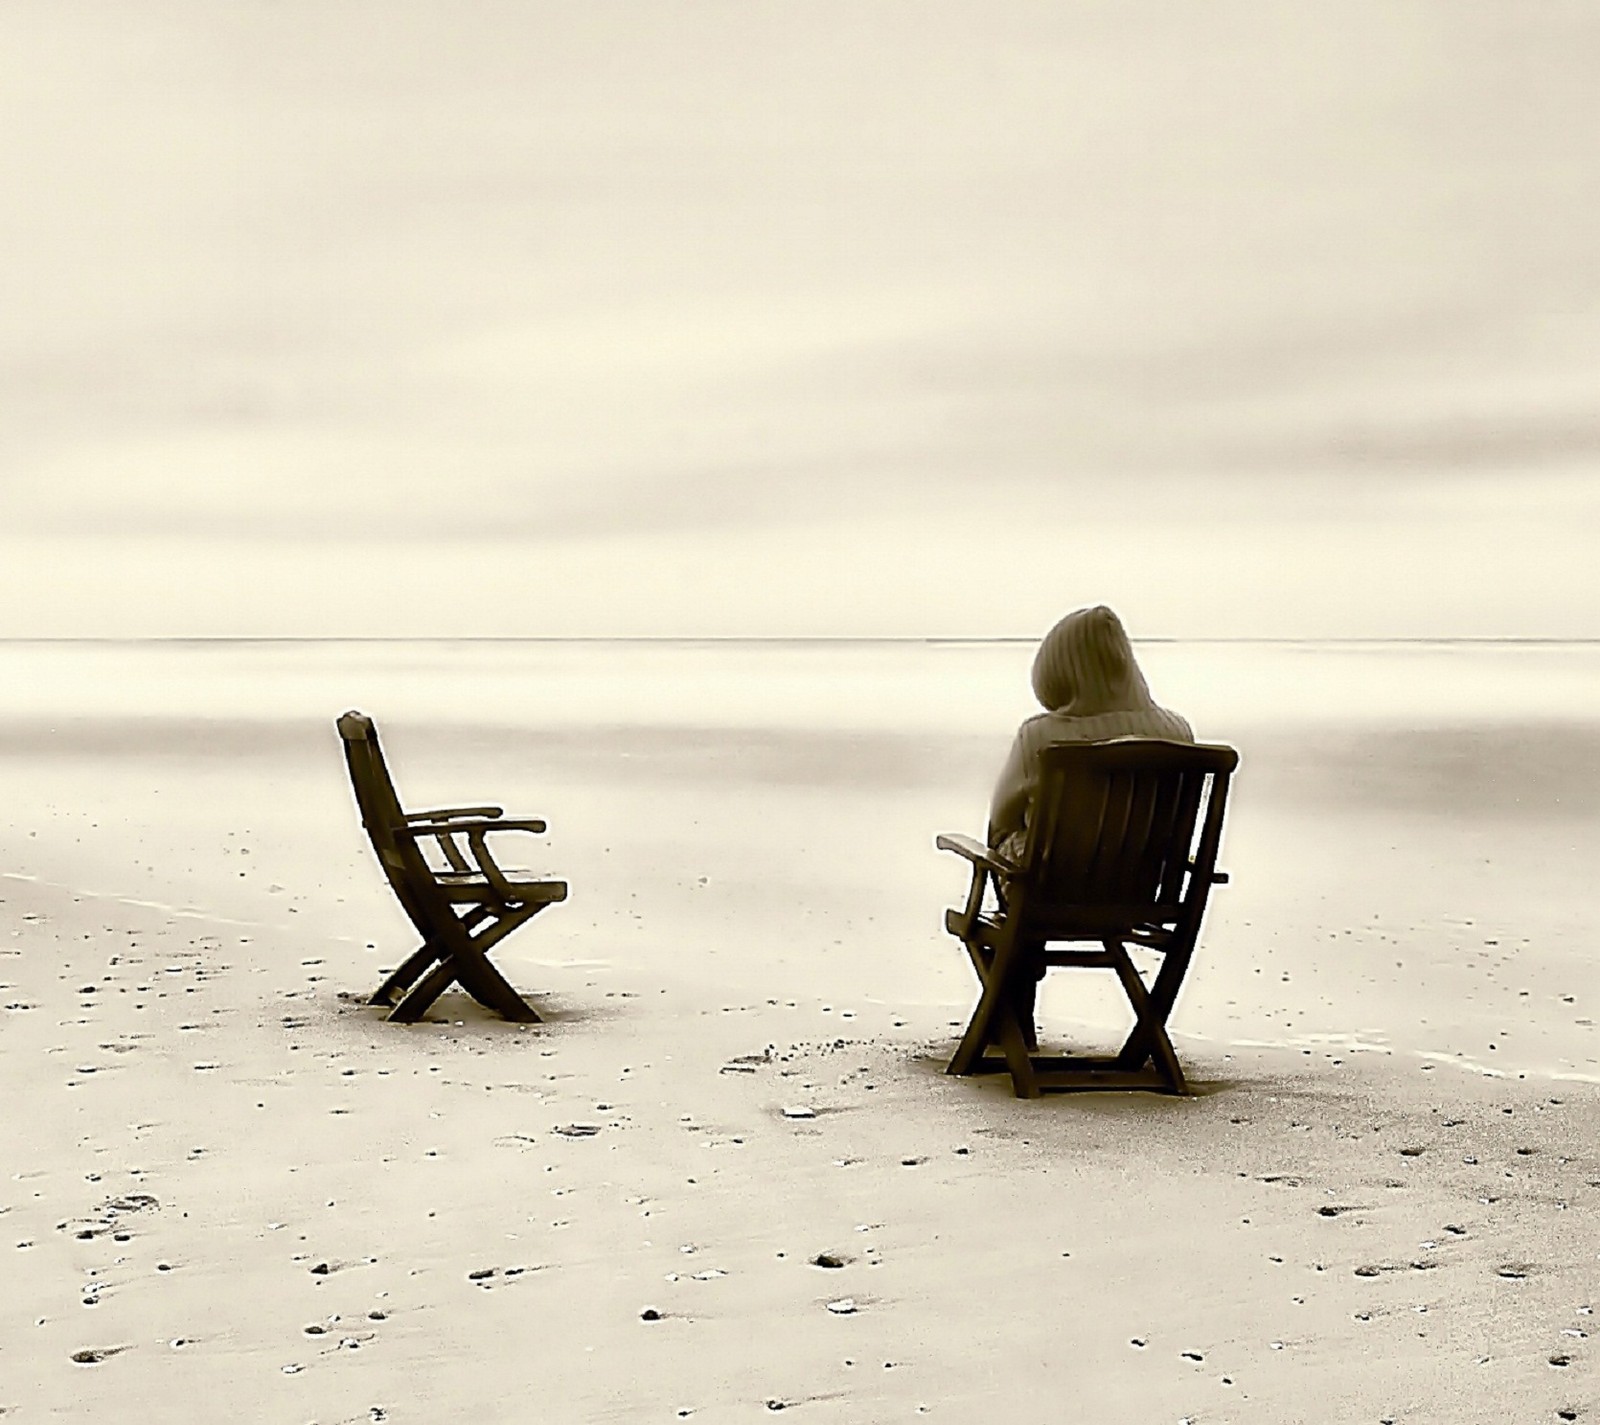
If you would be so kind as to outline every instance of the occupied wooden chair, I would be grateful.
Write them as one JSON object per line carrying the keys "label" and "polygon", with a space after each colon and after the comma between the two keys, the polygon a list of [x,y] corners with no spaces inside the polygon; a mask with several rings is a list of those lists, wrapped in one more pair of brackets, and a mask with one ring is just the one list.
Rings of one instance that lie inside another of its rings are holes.
{"label": "occupied wooden chair", "polygon": [[[935,844],[972,862],[972,882],[964,908],[948,910],[945,927],[965,944],[982,985],[980,1001],[946,1072],[959,1075],[1009,1070],[1017,1097],[1036,1097],[1043,1088],[1160,1088],[1183,1094],[1186,1083],[1165,1027],[1196,946],[1210,888],[1228,879],[1215,869],[1230,778],[1239,756],[1231,747],[1130,738],[1098,743],[1065,744],[1045,749],[1020,865],[967,836],[940,835]],[[1097,966],[1115,971],[1135,1013],[1135,1026],[1118,1053],[1108,1057],[1039,1055],[1034,1017],[1035,991],[1046,970],[1058,966]],[[1130,944],[1162,953],[1161,965],[1148,989],[1127,952]],[[998,892],[999,907],[987,910],[984,895],[992,878]],[[1096,941],[1095,949],[1062,947]]]}
{"label": "occupied wooden chair", "polygon": [[353,710],[336,719],[363,827],[396,898],[422,937],[422,944],[373,992],[369,1004],[392,1007],[388,1019],[415,1023],[451,984],[457,982],[480,1003],[512,1021],[539,1022],[539,1016],[488,960],[489,950],[544,908],[567,897],[565,882],[527,879],[522,873],[503,870],[488,851],[487,835],[496,831],[545,832],[543,820],[505,818],[501,808],[493,806],[443,808],[407,813],[401,807],[371,718]]}

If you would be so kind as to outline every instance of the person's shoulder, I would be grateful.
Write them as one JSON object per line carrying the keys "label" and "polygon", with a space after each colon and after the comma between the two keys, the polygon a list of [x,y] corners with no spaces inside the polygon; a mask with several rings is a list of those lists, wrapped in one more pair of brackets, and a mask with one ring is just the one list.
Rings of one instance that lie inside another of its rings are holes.
{"label": "person's shoulder", "polygon": [[1046,748],[1067,744],[1101,741],[1125,732],[1123,715],[1098,714],[1083,716],[1056,710],[1041,713],[1028,719],[1019,731],[1019,739],[1029,755],[1035,757]]}
{"label": "person's shoulder", "polygon": [[1066,736],[1081,736],[1094,740],[1101,729],[1121,725],[1137,727],[1166,721],[1165,711],[1153,706],[1140,708],[1114,709],[1084,714],[1077,714],[1061,711],[1043,714],[1037,721],[1047,725],[1051,731]]}
{"label": "person's shoulder", "polygon": [[1035,750],[1053,741],[1053,726],[1061,719],[1059,714],[1048,712],[1041,712],[1024,719],[1017,729],[1016,741],[1023,746]]}
{"label": "person's shoulder", "polygon": [[1060,710],[1040,712],[1025,720],[1022,727],[1035,735],[1045,738],[1073,737],[1090,719]]}
{"label": "person's shoulder", "polygon": [[1179,741],[1194,742],[1196,738],[1191,725],[1183,716],[1166,708],[1156,707],[1153,711],[1159,715],[1159,721],[1165,726],[1162,735]]}
{"label": "person's shoulder", "polygon": [[1081,716],[1058,711],[1039,713],[1025,720],[1017,732],[1018,741],[1033,751],[1059,743],[1100,741],[1121,737],[1149,737],[1191,742],[1196,740],[1189,724],[1182,716],[1167,709],[1152,705],[1145,708],[1120,710]]}

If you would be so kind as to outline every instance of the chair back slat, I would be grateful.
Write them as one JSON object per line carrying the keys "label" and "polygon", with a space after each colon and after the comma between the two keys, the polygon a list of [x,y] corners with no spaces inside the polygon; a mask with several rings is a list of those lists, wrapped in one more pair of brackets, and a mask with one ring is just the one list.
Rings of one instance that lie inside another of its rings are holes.
{"label": "chair back slat", "polygon": [[438,893],[436,877],[413,838],[396,835],[407,823],[371,717],[353,710],[338,717],[337,724],[360,817],[378,861],[402,909],[425,936],[442,909],[448,914],[447,904]]}
{"label": "chair back slat", "polygon": [[[1159,873],[1159,894],[1163,899],[1176,900],[1181,897],[1194,849],[1193,841],[1196,821],[1202,802],[1206,800],[1207,774],[1199,769],[1182,772],[1174,781],[1174,801],[1172,819],[1167,841],[1168,850]],[[1211,798],[1221,801],[1214,788]],[[1208,876],[1214,867],[1208,866],[1204,869]]]}
{"label": "chair back slat", "polygon": [[1150,795],[1150,816],[1145,844],[1139,862],[1139,885],[1154,885],[1156,898],[1164,901],[1176,899],[1181,890],[1181,882],[1175,885],[1171,876],[1175,861],[1170,852],[1171,847],[1186,840],[1180,825],[1180,813],[1186,804],[1184,781],[1188,774],[1178,778],[1153,778]]}
{"label": "chair back slat", "polygon": [[392,829],[404,823],[404,815],[383,755],[375,726],[370,718],[352,710],[338,718],[338,725],[358,807],[364,827],[382,837],[392,839]]}
{"label": "chair back slat", "polygon": [[1101,804],[1100,835],[1084,872],[1083,896],[1102,901],[1117,901],[1119,884],[1131,880],[1128,866],[1130,842],[1135,832],[1135,800],[1139,787],[1138,779],[1119,771],[1114,771],[1106,778],[1104,797]]}
{"label": "chair back slat", "polygon": [[1165,923],[1198,914],[1208,891],[1218,849],[1228,779],[1238,760],[1233,748],[1132,738],[1102,743],[1063,744],[1041,753],[1041,777],[1030,820],[1023,882],[1027,912],[1041,934],[1049,935],[1052,920],[1075,926],[1140,922]]}

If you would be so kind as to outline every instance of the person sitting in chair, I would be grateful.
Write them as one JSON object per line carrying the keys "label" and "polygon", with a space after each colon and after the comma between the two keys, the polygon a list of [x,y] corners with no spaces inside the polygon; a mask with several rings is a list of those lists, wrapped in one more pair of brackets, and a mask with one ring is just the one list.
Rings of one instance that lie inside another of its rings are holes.
{"label": "person sitting in chair", "polygon": [[1098,605],[1068,613],[1043,638],[1032,665],[1032,688],[1045,711],[1021,723],[992,796],[987,843],[1012,861],[1021,862],[1025,841],[1028,813],[1039,775],[1039,752],[1045,747],[1065,742],[1092,742],[1132,736],[1194,742],[1189,722],[1154,702],[1119,617],[1109,607]]}

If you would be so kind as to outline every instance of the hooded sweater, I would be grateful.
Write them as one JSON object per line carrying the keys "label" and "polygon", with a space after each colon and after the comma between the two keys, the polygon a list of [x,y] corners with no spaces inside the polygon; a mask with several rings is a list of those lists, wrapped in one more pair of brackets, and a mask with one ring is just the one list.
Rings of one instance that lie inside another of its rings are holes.
{"label": "hooded sweater", "polygon": [[1032,667],[1032,688],[1045,711],[1025,721],[1019,728],[995,788],[990,810],[989,842],[1014,859],[1020,858],[1029,809],[1039,778],[1039,753],[1045,747],[1067,742],[1090,742],[1132,736],[1193,742],[1193,732],[1184,718],[1154,703],[1118,615],[1103,605],[1068,613],[1042,640]]}

